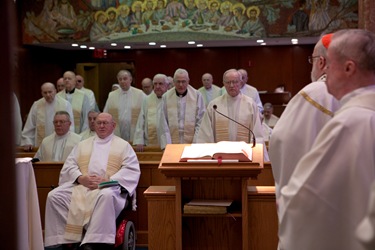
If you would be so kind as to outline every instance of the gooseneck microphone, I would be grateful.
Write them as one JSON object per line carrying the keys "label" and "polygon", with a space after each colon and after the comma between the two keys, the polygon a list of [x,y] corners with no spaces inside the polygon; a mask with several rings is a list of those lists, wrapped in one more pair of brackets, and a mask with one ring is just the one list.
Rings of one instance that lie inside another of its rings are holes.
{"label": "gooseneck microphone", "polygon": [[252,130],[248,127],[246,127],[246,126],[231,118],[225,115],[217,110],[217,105],[213,105],[213,108],[215,111],[216,112],[222,116],[228,119],[245,128],[249,131],[249,139],[248,143],[250,143],[251,139],[250,141],[251,135],[253,139],[252,141],[253,145],[251,146],[254,147],[256,146],[256,139],[254,134]]}

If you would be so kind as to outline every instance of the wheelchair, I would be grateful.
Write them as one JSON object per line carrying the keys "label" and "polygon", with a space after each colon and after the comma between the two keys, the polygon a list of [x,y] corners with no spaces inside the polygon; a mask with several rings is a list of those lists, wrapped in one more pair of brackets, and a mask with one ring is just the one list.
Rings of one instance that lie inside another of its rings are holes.
{"label": "wheelchair", "polygon": [[136,192],[132,197],[128,196],[127,202],[127,206],[125,207],[117,218],[116,221],[116,228],[115,249],[118,250],[135,250],[136,248],[136,232],[134,223],[129,219],[128,219],[130,211],[135,211],[136,207]]}

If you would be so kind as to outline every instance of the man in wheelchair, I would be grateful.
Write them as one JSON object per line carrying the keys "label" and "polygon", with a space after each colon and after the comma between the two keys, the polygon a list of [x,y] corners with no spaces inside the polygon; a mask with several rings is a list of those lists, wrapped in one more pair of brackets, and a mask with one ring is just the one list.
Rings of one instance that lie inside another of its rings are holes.
{"label": "man in wheelchair", "polygon": [[116,232],[116,218],[125,207],[128,195],[133,195],[137,186],[140,175],[140,168],[136,154],[128,142],[113,134],[116,124],[109,113],[102,113],[97,116],[95,125],[96,135],[80,142],[72,151],[65,162],[60,173],[59,186],[49,192],[46,203],[45,226],[45,249],[72,249],[71,246],[84,250],[99,249],[113,249]]}

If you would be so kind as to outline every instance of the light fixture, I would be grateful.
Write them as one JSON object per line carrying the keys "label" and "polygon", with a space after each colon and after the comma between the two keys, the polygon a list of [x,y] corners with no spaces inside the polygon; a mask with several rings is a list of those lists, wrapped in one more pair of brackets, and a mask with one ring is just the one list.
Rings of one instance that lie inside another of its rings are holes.
{"label": "light fixture", "polygon": [[150,47],[151,46],[155,46],[156,44],[156,42],[149,42]]}
{"label": "light fixture", "polygon": [[195,44],[195,41],[188,41],[188,44],[193,45],[191,44]]}
{"label": "light fixture", "polygon": [[298,44],[298,39],[291,39],[291,43],[294,44]]}
{"label": "light fixture", "polygon": [[160,48],[166,48],[167,46],[163,44],[164,45],[160,45]]}
{"label": "light fixture", "polygon": [[259,39],[255,42],[260,43],[264,43],[264,40],[263,39]]}
{"label": "light fixture", "polygon": [[88,48],[91,50],[95,50],[95,47],[92,46]]}
{"label": "light fixture", "polygon": [[76,43],[74,43],[70,46],[74,47],[78,47],[79,45]]}
{"label": "light fixture", "polygon": [[116,45],[117,47],[117,43],[111,43],[111,46],[115,47]]}
{"label": "light fixture", "polygon": [[85,45],[80,45],[80,48],[85,49],[88,47]]}
{"label": "light fixture", "polygon": [[259,44],[263,46],[267,44],[265,42],[261,42],[263,43],[261,43]]}
{"label": "light fixture", "polygon": [[127,45],[125,45],[124,48],[127,49],[131,49],[131,46]]}
{"label": "light fixture", "polygon": [[197,47],[203,47],[203,44],[197,44]]}

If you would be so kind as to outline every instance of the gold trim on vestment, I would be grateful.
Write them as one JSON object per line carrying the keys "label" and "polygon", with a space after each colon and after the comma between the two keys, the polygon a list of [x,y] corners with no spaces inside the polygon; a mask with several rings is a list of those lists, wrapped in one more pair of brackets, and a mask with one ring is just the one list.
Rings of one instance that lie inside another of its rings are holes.
{"label": "gold trim on vestment", "polygon": [[308,102],[319,110],[328,115],[332,117],[333,117],[334,113],[321,105],[311,98],[306,92],[302,91],[300,93]]}

